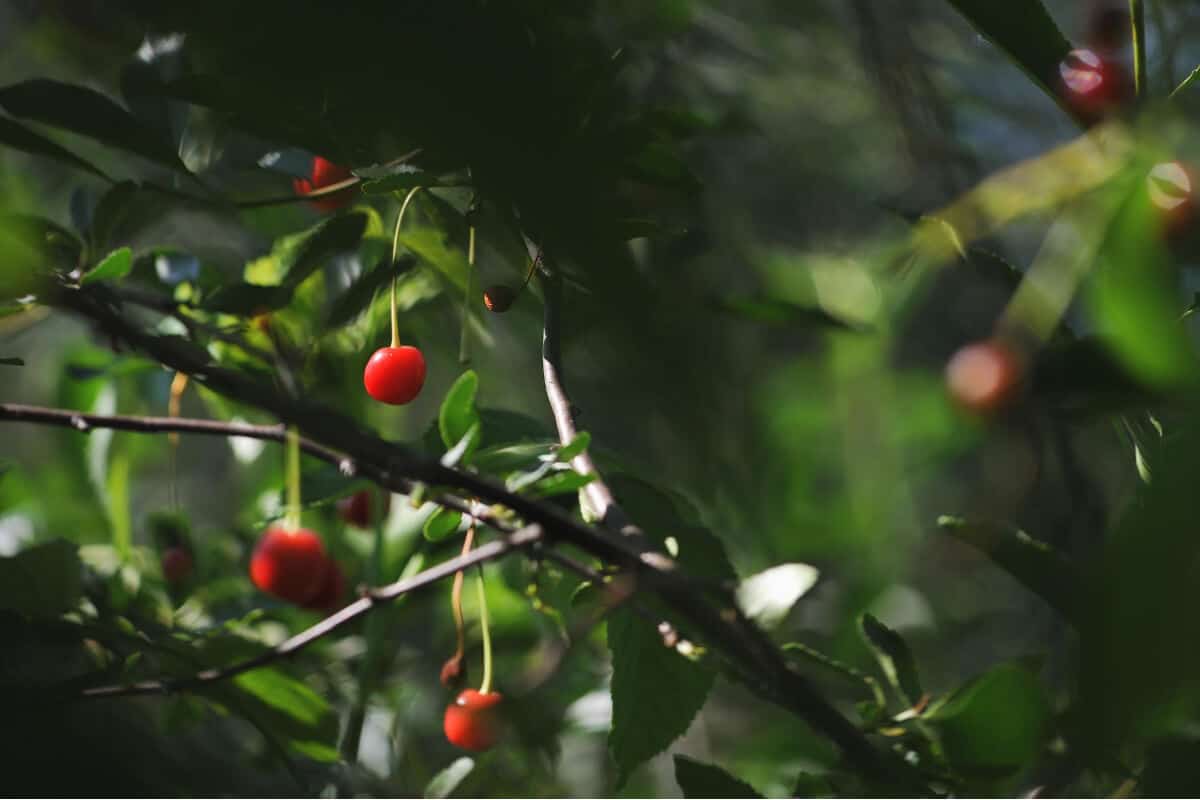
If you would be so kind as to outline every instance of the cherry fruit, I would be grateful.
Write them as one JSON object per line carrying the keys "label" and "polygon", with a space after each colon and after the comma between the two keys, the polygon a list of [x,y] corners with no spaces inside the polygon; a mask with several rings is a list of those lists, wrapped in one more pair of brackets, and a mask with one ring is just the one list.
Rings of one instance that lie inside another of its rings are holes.
{"label": "cherry fruit", "polygon": [[381,494],[382,499],[381,506],[377,511],[373,492],[369,490],[362,490],[339,500],[336,505],[340,517],[347,523],[356,527],[366,529],[371,528],[377,517],[376,510],[379,518],[386,516],[390,508],[391,494],[386,492]]}
{"label": "cherry fruit", "polygon": [[1095,121],[1129,100],[1131,93],[1128,79],[1118,65],[1089,49],[1080,49],[1071,51],[1059,66],[1059,72],[1066,101],[1077,113],[1091,121]]}
{"label": "cherry fruit", "polygon": [[316,594],[308,601],[300,605],[306,609],[328,613],[341,609],[346,587],[345,576],[337,562],[330,558],[326,558],[324,575]]}
{"label": "cherry fruit", "polygon": [[322,590],[328,566],[328,561],[323,543],[318,534],[306,529],[291,529],[275,526],[266,531],[256,547],[250,562],[250,577],[257,588],[278,598],[300,605],[310,602]]}
{"label": "cherry fruit", "polygon": [[493,313],[502,313],[507,311],[516,300],[517,294],[511,287],[501,284],[488,287],[483,294],[484,306]]}
{"label": "cherry fruit", "polygon": [[972,412],[983,414],[993,413],[1012,401],[1019,390],[1023,371],[1020,359],[1010,347],[993,339],[967,345],[956,352],[946,367],[946,382],[950,395],[962,406]]}
{"label": "cherry fruit", "polygon": [[418,395],[425,381],[426,367],[424,358],[417,348],[405,345],[396,347],[384,347],[377,350],[368,361],[364,370],[364,385],[368,394],[377,401],[394,405],[406,404]]}
{"label": "cherry fruit", "polygon": [[194,564],[192,554],[184,547],[178,545],[167,548],[161,555],[161,567],[165,579],[169,584],[176,585],[185,581],[191,574]]}
{"label": "cherry fruit", "polygon": [[444,719],[444,731],[447,738],[452,744],[469,751],[481,751],[489,749],[497,742],[500,734],[500,719],[497,707],[503,696],[497,692],[482,693],[473,689],[466,689],[458,695],[455,702],[447,707]]}
{"label": "cherry fruit", "polygon": [[1157,163],[1149,172],[1146,180],[1150,202],[1159,210],[1167,235],[1175,235],[1181,233],[1190,220],[1194,210],[1194,181],[1191,173],[1184,165],[1177,161]]}
{"label": "cherry fruit", "polygon": [[[293,180],[293,188],[298,195],[305,196],[316,190],[339,183],[352,177],[352,173],[346,168],[335,164],[317,155],[313,160],[309,178],[297,178]],[[332,212],[344,207],[353,201],[353,190],[350,186],[347,189],[313,199],[310,205],[323,212]]]}

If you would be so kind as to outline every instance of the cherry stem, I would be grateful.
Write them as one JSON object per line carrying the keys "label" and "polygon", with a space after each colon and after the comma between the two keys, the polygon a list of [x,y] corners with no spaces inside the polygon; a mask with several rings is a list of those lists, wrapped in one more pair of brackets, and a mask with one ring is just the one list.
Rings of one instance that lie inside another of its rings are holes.
{"label": "cherry stem", "polygon": [[[397,258],[401,225],[406,212],[412,199],[423,187],[417,186],[410,189],[401,205],[396,221],[393,238],[391,257],[391,263],[394,267]],[[390,293],[391,337],[391,347],[400,347],[397,304],[396,300],[397,280],[398,276],[394,275],[392,279]]]}
{"label": "cherry stem", "polygon": [[540,246],[521,285],[517,291],[520,292],[524,290],[535,273],[543,258],[543,251]]}
{"label": "cherry stem", "polygon": [[492,656],[492,649],[488,617],[487,605],[482,568],[479,568],[476,573],[476,585],[480,610],[480,621],[483,645],[483,676],[479,692],[485,695],[491,692],[493,671]]}
{"label": "cherry stem", "polygon": [[462,325],[460,341],[459,362],[463,365],[469,363],[469,339],[470,307],[473,290],[474,269],[476,254],[476,230],[474,226],[470,226],[468,244],[468,267],[466,279],[466,287],[464,296]]}
{"label": "cherry stem", "polygon": [[299,435],[296,426],[287,427],[286,466],[287,504],[286,520],[287,527],[292,530],[298,530],[301,525],[301,480]]}
{"label": "cherry stem", "polygon": [[[172,432],[168,437],[170,448],[170,478],[169,489],[170,503],[173,510],[179,511],[178,470],[178,456],[179,436],[178,432]],[[177,370],[171,384],[168,405],[168,417],[175,418],[179,417],[181,406],[181,397],[188,384],[188,374]]]}
{"label": "cherry stem", "polygon": [[[456,625],[457,645],[454,658],[461,659],[465,652],[465,625],[462,607],[462,591],[464,580],[464,571],[457,571],[454,577],[452,589],[452,611]],[[474,523],[469,527],[465,536],[461,556],[469,555],[473,542],[475,529]]]}

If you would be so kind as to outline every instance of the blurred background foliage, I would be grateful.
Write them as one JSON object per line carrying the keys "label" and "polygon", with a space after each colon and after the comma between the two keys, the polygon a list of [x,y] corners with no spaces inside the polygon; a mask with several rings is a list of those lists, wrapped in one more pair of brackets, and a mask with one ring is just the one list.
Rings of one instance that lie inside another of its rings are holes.
{"label": "blurred background foliage", "polygon": [[[986,2],[927,0],[528,2],[183,3],[2,0],[0,21],[0,348],[3,400],[106,413],[166,414],[173,375],[80,320],[32,301],[48,268],[79,278],[112,255],[113,290],[172,299],[195,311],[181,316],[128,303],[129,314],[163,333],[195,335],[215,359],[354,416],[384,436],[441,455],[435,424],[467,337],[487,446],[555,439],[541,375],[541,286],[535,281],[506,315],[489,314],[477,297],[481,286],[519,283],[531,257],[519,232],[543,246],[564,275],[564,371],[595,459],[635,519],[656,536],[710,529],[743,579],[784,562],[815,566],[816,584],[774,618],[771,633],[830,697],[886,746],[961,793],[1006,795],[1041,787],[1084,795],[1196,791],[1195,514],[1195,231],[1163,240],[1144,183],[1155,163],[1200,163],[1194,127],[1200,84],[1166,97],[1200,62],[1200,9],[1182,0],[1146,0],[1144,101],[1100,122],[1056,97],[1060,46],[1092,46],[1131,76],[1135,60],[1124,3],[1056,1],[1014,3],[1008,18]],[[847,776],[828,742],[721,676],[697,717],[663,755],[614,768],[609,749],[611,670],[602,627],[512,711],[519,733],[498,750],[464,763],[439,731],[446,695],[435,676],[455,636],[443,587],[377,613],[385,642],[370,705],[356,702],[369,631],[331,638],[294,660],[200,694],[74,704],[29,703],[30,689],[187,673],[247,656],[318,618],[255,593],[244,568],[261,529],[281,510],[282,450],[262,442],[76,431],[9,424],[0,431],[0,556],[4,694],[27,699],[4,721],[4,751],[25,791],[200,794],[696,796],[732,775],[769,797],[871,791]],[[571,577],[513,560],[487,569],[501,676],[533,669],[576,608]],[[407,187],[424,184],[402,236],[401,337],[424,350],[430,373],[423,395],[401,410],[368,402],[358,369],[388,334],[386,286],[391,225]],[[985,419],[954,406],[942,372],[960,346],[990,336],[1001,319],[1029,335],[1028,389],[1017,407]],[[342,524],[331,501],[364,486],[306,462],[306,516],[354,583],[367,580],[372,534]],[[392,503],[381,578],[450,556],[458,545],[421,536],[432,507]],[[316,154],[354,169],[366,184],[338,216],[287,199]],[[194,384],[182,394],[182,416],[274,421]],[[173,535],[191,543],[196,569],[183,586],[164,582],[158,556]],[[479,229],[478,275],[468,276],[464,245],[470,221]],[[45,79],[90,88],[129,111],[114,118],[101,102]],[[344,757],[346,732],[362,723],[357,757]]]}

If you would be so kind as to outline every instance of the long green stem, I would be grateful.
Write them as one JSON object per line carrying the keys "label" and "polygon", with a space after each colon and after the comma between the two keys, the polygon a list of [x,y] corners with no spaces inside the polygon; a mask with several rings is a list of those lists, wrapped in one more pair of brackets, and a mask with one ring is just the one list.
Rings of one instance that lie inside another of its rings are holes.
{"label": "long green stem", "polygon": [[[422,187],[418,186],[412,188],[407,194],[402,204],[395,223],[391,255],[391,264],[394,265],[397,258],[401,225],[406,212],[412,199]],[[393,276],[390,291],[391,337],[391,347],[400,347],[396,293],[397,276]]]}
{"label": "long green stem", "polygon": [[480,621],[483,645],[483,675],[479,693],[484,694],[491,693],[493,674],[492,649],[486,599],[482,567],[476,573],[476,585],[480,610]]}
{"label": "long green stem", "polygon": [[1143,0],[1129,0],[1134,61],[1134,73],[1136,93],[1139,98],[1144,98],[1147,93],[1147,61],[1145,31],[1145,12]]}
{"label": "long green stem", "polygon": [[295,530],[301,528],[301,480],[299,435],[295,426],[289,426],[287,430],[286,463],[286,481],[287,501],[286,522],[289,529]]}

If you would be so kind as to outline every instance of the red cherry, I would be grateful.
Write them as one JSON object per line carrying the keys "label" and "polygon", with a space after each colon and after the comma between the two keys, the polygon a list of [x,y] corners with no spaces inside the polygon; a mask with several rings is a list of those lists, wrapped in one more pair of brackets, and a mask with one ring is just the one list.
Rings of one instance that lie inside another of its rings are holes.
{"label": "red cherry", "polygon": [[[337,503],[337,509],[339,514],[344,521],[359,528],[369,529],[375,521],[373,494],[372,490],[362,490],[341,499]],[[383,491],[381,507],[379,511],[380,517],[386,516],[390,508],[391,494]]]}
{"label": "red cherry", "polygon": [[483,694],[471,688],[460,693],[455,702],[447,707],[444,719],[444,731],[447,738],[451,743],[463,749],[473,751],[483,751],[491,748],[499,738],[500,719],[496,707],[502,699],[502,695],[496,691]]}
{"label": "red cherry", "polygon": [[[341,182],[352,177],[352,173],[346,168],[335,164],[317,155],[313,160],[310,179],[297,178],[293,180],[294,191],[299,195],[305,196],[316,190]],[[323,212],[335,211],[353,202],[354,194],[352,186],[347,189],[314,199],[310,205]]]}
{"label": "red cherry", "polygon": [[420,351],[413,346],[382,347],[371,356],[364,370],[364,386],[371,397],[381,402],[396,405],[406,404],[415,398],[424,384],[426,373],[425,361]]}
{"label": "red cherry", "polygon": [[265,533],[256,547],[251,559],[249,571],[253,583],[262,591],[298,605],[303,605],[313,599],[322,588],[327,566],[327,559],[323,543],[317,534],[307,529],[292,530],[281,527],[271,527]]}
{"label": "red cherry", "polygon": [[1022,371],[1021,362],[1015,352],[1006,345],[996,340],[989,340],[968,345],[957,351],[946,366],[946,380],[949,393],[960,405],[972,412],[986,414],[997,411],[1012,400],[1020,387]]}
{"label": "red cherry", "polygon": [[1160,212],[1165,229],[1169,236],[1179,235],[1186,227],[1192,216],[1194,209],[1193,195],[1195,182],[1189,169],[1177,161],[1157,163],[1149,172],[1146,180],[1149,199]]}
{"label": "red cherry", "polygon": [[1068,103],[1078,114],[1091,121],[1096,121],[1130,99],[1131,90],[1128,79],[1117,64],[1100,56],[1093,50],[1080,48],[1071,51],[1059,66],[1063,93]]}
{"label": "red cherry", "polygon": [[161,567],[165,580],[170,584],[179,584],[185,581],[191,574],[193,567],[193,558],[189,551],[181,546],[174,546],[166,549],[161,555]]}
{"label": "red cherry", "polygon": [[346,587],[344,574],[335,560],[329,557],[326,561],[324,575],[317,593],[308,601],[300,605],[306,609],[328,613],[341,609]]}

